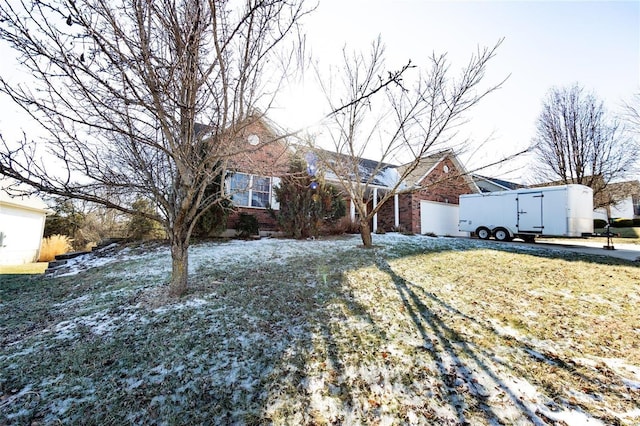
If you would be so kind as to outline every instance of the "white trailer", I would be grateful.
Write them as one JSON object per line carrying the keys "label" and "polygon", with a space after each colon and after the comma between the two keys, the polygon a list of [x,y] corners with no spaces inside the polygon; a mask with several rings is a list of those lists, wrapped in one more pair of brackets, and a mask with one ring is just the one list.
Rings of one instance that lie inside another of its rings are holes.
{"label": "white trailer", "polygon": [[520,238],[531,243],[538,236],[580,237],[593,234],[593,190],[585,185],[572,185],[532,188],[477,194],[462,195],[459,199],[459,231],[474,232],[480,239],[488,239],[492,237],[500,241],[508,241],[514,238]]}

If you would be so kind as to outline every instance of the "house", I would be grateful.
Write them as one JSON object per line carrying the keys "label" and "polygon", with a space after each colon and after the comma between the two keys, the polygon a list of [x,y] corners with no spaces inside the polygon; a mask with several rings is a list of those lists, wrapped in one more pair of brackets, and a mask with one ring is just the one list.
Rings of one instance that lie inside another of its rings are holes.
{"label": "house", "polygon": [[[600,176],[588,176],[585,180],[585,184],[594,190],[594,211],[593,218],[607,221],[611,218],[618,218],[629,219],[640,218],[640,181],[635,180],[631,181],[619,182],[605,184],[604,179]],[[560,180],[536,185],[534,186],[553,186],[566,184]]]}
{"label": "house", "polygon": [[[424,157],[400,187],[400,191],[383,205],[370,224],[372,231],[401,229],[420,234],[432,233],[439,235],[467,235],[458,231],[458,197],[463,194],[476,193],[480,190],[452,151],[448,150]],[[303,157],[309,149],[298,146],[292,146],[278,134],[277,127],[262,117],[251,121],[242,131],[236,143],[246,143],[248,148],[230,161],[230,176],[224,185],[237,210],[228,218],[229,233],[236,228],[240,213],[247,213],[256,217],[262,234],[277,232],[277,224],[268,211],[268,207],[278,211],[279,206],[274,196],[273,188],[288,171],[291,156],[297,153]],[[369,208],[373,209],[386,191],[390,190],[408,165],[396,165],[360,158],[358,166],[360,184],[368,184]],[[329,171],[339,169],[334,162],[347,161],[347,157],[342,154],[322,151],[322,158],[333,163],[331,168],[317,165],[322,170],[328,183],[337,183],[340,178]],[[351,220],[357,221],[357,214],[354,204],[347,199],[348,209]]]}
{"label": "house", "polygon": [[44,230],[45,218],[49,210],[46,204],[37,197],[20,197],[11,195],[8,190],[12,182],[4,178],[0,183],[0,265],[15,265],[33,262],[38,260]]}
{"label": "house", "polygon": [[[458,231],[458,199],[461,194],[475,193],[479,190],[453,152],[448,150],[423,157],[418,166],[408,174],[406,179],[399,186],[396,194],[383,205],[370,223],[370,229],[374,232],[379,230],[390,231],[400,229],[419,234],[433,233],[439,235],[468,235]],[[391,190],[410,165],[396,165],[360,158],[357,163],[359,184],[367,185],[369,193],[365,194],[368,200],[367,209],[374,209],[387,192]],[[341,177],[335,175],[333,171],[340,171],[340,162],[350,163],[350,158],[342,154],[323,151],[320,157],[332,163],[330,167],[326,167],[325,178],[328,183],[339,181]],[[358,220],[355,205],[346,197],[350,218],[354,221]],[[348,166],[344,168],[342,180],[347,173],[352,173],[352,167]]]}
{"label": "house", "polygon": [[594,219],[600,219],[607,220],[610,218],[620,218],[629,219],[640,218],[640,181],[635,180],[615,183],[609,183],[603,191],[602,196],[612,203],[607,207],[603,207],[597,208],[594,212]]}

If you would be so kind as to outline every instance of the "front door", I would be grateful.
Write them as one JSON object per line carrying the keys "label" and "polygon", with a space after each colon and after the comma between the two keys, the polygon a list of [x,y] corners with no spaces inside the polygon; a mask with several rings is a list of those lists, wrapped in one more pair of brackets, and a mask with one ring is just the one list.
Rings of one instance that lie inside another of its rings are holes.
{"label": "front door", "polygon": [[535,193],[518,194],[518,228],[519,232],[543,233],[543,209],[542,211],[544,197],[542,193],[537,192]]}

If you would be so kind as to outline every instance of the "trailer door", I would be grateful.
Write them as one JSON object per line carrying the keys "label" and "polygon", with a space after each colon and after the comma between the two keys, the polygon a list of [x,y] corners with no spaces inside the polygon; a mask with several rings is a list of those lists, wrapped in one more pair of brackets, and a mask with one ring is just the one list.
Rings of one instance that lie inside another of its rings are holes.
{"label": "trailer door", "polygon": [[543,222],[543,204],[544,196],[542,192],[535,192],[531,193],[518,194],[517,202],[518,210],[518,232],[528,232],[542,234],[544,229]]}

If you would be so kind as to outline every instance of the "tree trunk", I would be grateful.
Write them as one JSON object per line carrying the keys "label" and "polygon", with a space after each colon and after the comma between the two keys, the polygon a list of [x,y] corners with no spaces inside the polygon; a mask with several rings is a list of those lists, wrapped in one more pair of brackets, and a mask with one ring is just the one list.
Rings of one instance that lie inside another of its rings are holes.
{"label": "tree trunk", "polygon": [[171,242],[172,271],[169,292],[170,297],[179,297],[185,294],[187,288],[188,266],[188,251],[189,243],[188,238],[184,238],[180,235],[172,235]]}
{"label": "tree trunk", "polygon": [[365,219],[360,221],[360,233],[364,248],[373,248],[371,230],[369,224],[368,219]]}

